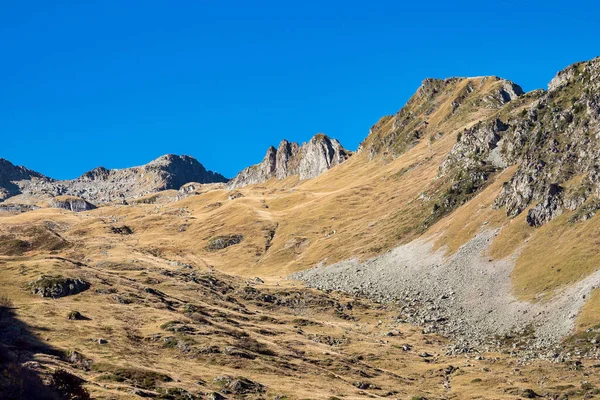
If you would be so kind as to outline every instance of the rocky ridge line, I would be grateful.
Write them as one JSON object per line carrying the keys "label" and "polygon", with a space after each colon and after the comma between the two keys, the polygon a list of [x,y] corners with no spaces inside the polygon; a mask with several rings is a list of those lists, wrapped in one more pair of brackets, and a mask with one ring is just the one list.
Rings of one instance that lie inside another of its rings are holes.
{"label": "rocky ridge line", "polygon": [[124,201],[160,191],[172,189],[178,190],[187,183],[192,182],[204,183],[227,182],[225,177],[217,173],[207,170],[195,158],[169,154],[158,158],[143,166],[109,170],[103,167],[98,167],[73,180],[55,180],[21,167],[16,167],[6,160],[0,160],[0,201],[15,196],[26,198],[50,199],[60,196],[73,196],[95,204],[117,201]]}
{"label": "rocky ridge line", "polygon": [[302,180],[316,177],[337,165],[341,164],[351,156],[351,152],[343,148],[339,141],[330,138],[322,134],[317,134],[310,141],[302,145],[284,140],[280,143],[278,148],[270,147],[261,163],[249,167],[240,172],[236,177],[231,180],[228,186],[232,188],[241,187],[253,184],[262,183],[272,178],[281,179],[296,175]]}
{"label": "rocky ridge line", "polygon": [[427,134],[433,129],[442,129],[441,125],[452,120],[458,120],[465,115],[480,110],[495,110],[500,109],[509,102],[516,99],[524,93],[520,86],[510,81],[493,76],[472,78],[454,78],[440,79],[426,78],[416,92],[396,114],[382,117],[370,130],[366,139],[360,144],[358,152],[366,152],[371,159],[382,156],[397,157],[416,145]]}

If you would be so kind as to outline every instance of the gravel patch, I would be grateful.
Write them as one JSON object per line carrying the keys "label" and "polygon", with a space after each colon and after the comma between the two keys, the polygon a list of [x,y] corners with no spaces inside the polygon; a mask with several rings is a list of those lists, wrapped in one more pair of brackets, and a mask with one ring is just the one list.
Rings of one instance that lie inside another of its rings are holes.
{"label": "gravel patch", "polygon": [[498,230],[488,230],[482,232],[451,256],[444,258],[443,250],[433,251],[433,243],[419,240],[398,247],[384,254],[361,263],[355,259],[328,266],[320,266],[291,275],[290,278],[304,281],[307,286],[324,290],[336,290],[367,297],[380,302],[397,302],[403,308],[398,320],[422,326],[425,333],[440,333],[457,340],[450,352],[466,352],[475,349],[492,350],[514,337],[525,339],[530,352],[546,351],[550,357],[555,352],[550,350],[572,331],[576,317],[590,291],[600,285],[600,271],[556,294],[551,301],[531,303],[518,300],[512,293],[510,274],[514,266],[516,255],[502,260],[493,260],[485,255],[494,236],[498,235]]}

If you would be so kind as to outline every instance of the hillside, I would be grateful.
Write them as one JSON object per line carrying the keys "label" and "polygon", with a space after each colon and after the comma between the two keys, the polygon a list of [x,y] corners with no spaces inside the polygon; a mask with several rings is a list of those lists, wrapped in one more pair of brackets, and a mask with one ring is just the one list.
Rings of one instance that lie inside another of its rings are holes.
{"label": "hillside", "polygon": [[[307,144],[329,163],[309,163],[311,168],[301,169],[301,146],[285,142],[269,151],[262,163],[244,170],[228,185],[203,185],[208,180],[180,178],[178,171],[159,162],[145,167],[151,181],[136,181],[125,193],[132,198],[80,212],[46,207],[17,214],[0,213],[0,292],[14,301],[1,341],[5,365],[19,364],[43,377],[60,367],[82,378],[94,398],[314,398],[546,398],[591,398],[600,392],[597,373],[600,337],[600,257],[597,253],[599,186],[596,161],[600,147],[600,58],[565,68],[542,90],[525,93],[515,83],[495,77],[427,79],[400,111],[377,122],[353,156],[331,139],[318,135]],[[126,172],[99,170],[78,179],[76,185],[125,179]],[[18,167],[8,180],[53,185],[57,182]],[[97,185],[96,199],[120,198]],[[92,201],[86,191],[68,193]],[[29,201],[39,195],[28,191]]]}

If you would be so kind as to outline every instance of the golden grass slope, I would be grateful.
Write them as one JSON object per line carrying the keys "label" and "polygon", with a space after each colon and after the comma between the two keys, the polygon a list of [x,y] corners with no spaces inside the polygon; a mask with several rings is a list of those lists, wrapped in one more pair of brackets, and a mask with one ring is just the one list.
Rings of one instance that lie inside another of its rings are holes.
{"label": "golden grass slope", "polygon": [[[247,395],[296,398],[426,397],[431,398],[516,398],[525,389],[583,399],[600,382],[584,370],[538,362],[521,365],[508,354],[486,354],[483,360],[442,355],[443,338],[421,334],[419,329],[397,323],[395,308],[307,290],[283,280],[292,272],[353,257],[368,258],[423,235],[451,254],[482,229],[503,228],[490,247],[490,258],[517,257],[512,277],[516,296],[529,300],[544,300],[567,285],[596,271],[600,262],[597,250],[599,218],[571,224],[568,213],[535,230],[525,223],[525,213],[513,220],[493,207],[493,200],[516,169],[516,165],[495,176],[476,196],[427,230],[422,223],[432,212],[433,198],[446,184],[438,169],[463,129],[501,112],[486,96],[502,82],[495,78],[454,79],[439,92],[430,108],[415,100],[407,105],[418,122],[398,130],[393,126],[399,116],[383,118],[365,141],[362,152],[313,180],[301,181],[294,177],[230,191],[217,188],[177,200],[179,193],[170,190],[141,198],[129,205],[109,205],[79,214],[57,209],[42,209],[17,215],[0,215],[0,290],[15,301],[17,317],[32,327],[39,339],[63,351],[76,351],[93,361],[91,369],[80,369],[61,360],[39,358],[49,365],[61,365],[86,378],[90,391],[98,398],[137,398],[132,379],[118,380],[122,368],[167,374],[174,380],[143,389],[155,393],[170,386],[203,393],[224,390],[214,379],[222,375],[243,375],[266,386],[266,392]],[[90,291],[55,300],[34,297],[26,285],[43,274],[83,277],[92,283]],[[600,297],[596,292],[578,317],[578,333],[598,325]],[[242,236],[241,242],[215,251],[210,245],[216,238]],[[91,319],[71,322],[66,317],[72,309]],[[253,359],[231,354],[230,347],[249,353]],[[245,278],[261,277],[266,284],[246,284]],[[174,326],[188,326],[191,330],[171,331]],[[514,104],[514,110],[528,106],[526,101]],[[190,304],[202,312],[188,313]],[[108,345],[98,345],[98,338],[107,339]],[[402,350],[403,344],[412,344],[413,350]],[[418,357],[423,351],[435,355],[431,357]],[[467,90],[471,86],[479,88],[478,93]],[[459,98],[461,107],[452,106]]]}
{"label": "golden grass slope", "polygon": [[[50,368],[64,368],[86,380],[86,388],[97,399],[136,399],[142,396],[161,396],[176,390],[197,394],[219,392],[234,398],[272,398],[276,396],[292,399],[371,398],[488,398],[507,399],[533,392],[579,398],[591,393],[600,381],[595,375],[585,376],[590,363],[584,363],[585,370],[540,361],[519,365],[507,354],[492,354],[451,357],[443,354],[444,339],[398,322],[397,309],[335,294],[327,294],[299,287],[289,282],[263,284],[226,275],[197,264],[186,264],[136,246],[134,240],[106,229],[122,221],[115,219],[102,221],[91,213],[74,215],[54,210],[36,214],[37,222],[56,221],[56,226],[36,225],[69,239],[69,246],[59,250],[31,250],[26,256],[4,256],[0,259],[2,290],[14,300],[16,314],[43,343],[65,353],[64,359],[41,354],[28,355],[26,346],[22,360],[35,360]],[[92,287],[83,293],[58,299],[40,298],[30,293],[26,284],[45,274],[84,278]],[[243,393],[227,385],[225,375],[234,379],[241,376],[264,386]],[[69,225],[80,219],[99,236],[69,233]],[[66,317],[76,309],[86,320],[70,320]],[[590,383],[584,387],[580,383],[583,379]]]}

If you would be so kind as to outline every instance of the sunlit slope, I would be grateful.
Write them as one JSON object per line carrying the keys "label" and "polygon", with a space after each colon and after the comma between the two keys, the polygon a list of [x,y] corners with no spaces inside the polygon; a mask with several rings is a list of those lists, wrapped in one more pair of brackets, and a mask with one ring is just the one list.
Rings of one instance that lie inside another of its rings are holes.
{"label": "sunlit slope", "polygon": [[[302,181],[292,177],[282,181],[275,180],[233,191],[213,190],[177,201],[174,193],[166,192],[139,199],[127,206],[107,206],[91,212],[61,217],[69,220],[64,236],[76,242],[81,236],[87,238],[79,250],[83,254],[100,254],[104,257],[121,257],[121,252],[136,251],[176,259],[180,258],[233,273],[279,277],[321,263],[331,263],[353,257],[367,258],[426,233],[429,227],[444,215],[433,215],[434,204],[452,182],[448,177],[440,176],[440,167],[457,141],[457,135],[478,122],[496,116],[508,100],[504,90],[516,90],[510,82],[493,77],[467,79],[427,80],[408,103],[397,115],[385,118],[373,128],[362,146],[362,150],[344,163],[314,179]],[[28,224],[41,224],[55,218],[46,215],[54,211],[43,210],[5,219],[4,230],[10,230],[10,224],[20,225],[20,219],[26,219]],[[239,243],[217,250],[209,248],[210,241],[222,236],[240,236]],[[126,224],[134,234],[115,238],[109,228]]]}
{"label": "sunlit slope", "polygon": [[[534,202],[517,216],[507,215],[507,210],[498,199],[521,167],[516,157],[506,159],[508,165],[480,167],[491,151],[484,140],[486,132],[501,128],[503,123],[533,127],[532,115],[541,109],[548,96],[541,91],[524,94],[513,83],[494,77],[426,80],[409,102],[395,115],[382,118],[371,130],[358,152],[347,161],[314,179],[300,181],[296,176],[234,190],[215,189],[178,200],[178,192],[168,191],[138,199],[126,206],[110,205],[80,214],[47,209],[2,218],[0,252],[27,257],[39,249],[30,229],[59,225],[60,235],[69,245],[54,251],[79,260],[94,259],[121,260],[138,254],[214,268],[230,273],[279,280],[292,272],[355,257],[366,259],[419,237],[432,240],[450,255],[484,229],[502,229],[490,244],[489,257],[496,259],[514,258],[513,284],[516,296],[527,300],[551,298],[556,291],[595,272],[600,261],[596,255],[597,217],[581,219],[582,209],[568,211],[537,229],[527,223],[527,211],[534,207]],[[579,190],[584,178],[573,178],[563,185],[567,194]],[[577,107],[562,95],[552,97],[557,106]],[[126,235],[114,234],[113,228],[129,227],[133,233]],[[514,139],[518,132],[509,130],[505,141]]]}

